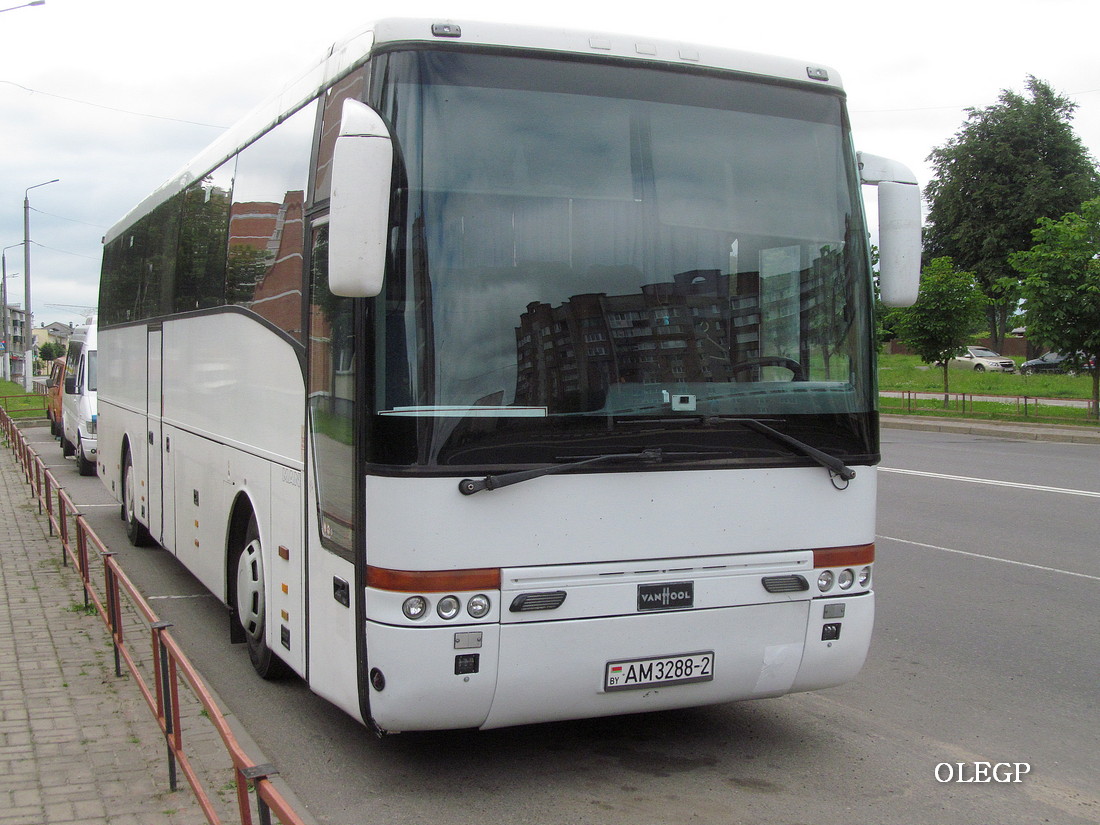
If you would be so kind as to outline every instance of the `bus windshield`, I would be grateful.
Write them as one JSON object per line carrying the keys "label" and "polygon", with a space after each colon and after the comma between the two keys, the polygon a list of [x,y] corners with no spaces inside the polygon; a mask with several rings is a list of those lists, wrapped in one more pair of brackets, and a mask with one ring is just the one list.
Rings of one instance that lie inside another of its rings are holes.
{"label": "bus windshield", "polygon": [[765,83],[734,75],[485,53],[418,50],[381,55],[374,64],[375,93],[395,132],[404,174],[403,217],[384,292],[371,309],[374,363],[370,461],[426,466],[526,464],[637,446],[693,446],[730,455],[777,451],[734,421],[738,417],[764,418],[834,452],[860,457],[878,449],[863,421],[874,411],[867,237],[842,99],[836,92]]}

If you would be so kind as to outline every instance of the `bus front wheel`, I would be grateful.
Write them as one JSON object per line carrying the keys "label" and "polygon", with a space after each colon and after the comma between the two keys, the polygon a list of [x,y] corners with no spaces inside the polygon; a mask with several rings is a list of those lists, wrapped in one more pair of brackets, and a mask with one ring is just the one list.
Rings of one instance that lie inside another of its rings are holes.
{"label": "bus front wheel", "polygon": [[266,643],[266,590],[262,546],[255,517],[251,515],[245,535],[243,546],[237,558],[236,571],[236,610],[239,623],[243,629],[251,663],[258,674],[265,679],[275,679],[284,675],[286,667]]}

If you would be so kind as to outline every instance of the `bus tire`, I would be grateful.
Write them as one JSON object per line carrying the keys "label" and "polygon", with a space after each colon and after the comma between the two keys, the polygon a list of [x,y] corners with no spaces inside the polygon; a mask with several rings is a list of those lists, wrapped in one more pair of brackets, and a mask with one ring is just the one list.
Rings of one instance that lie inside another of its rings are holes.
{"label": "bus tire", "polygon": [[152,545],[152,537],[146,527],[136,517],[137,499],[134,478],[133,465],[130,450],[126,449],[123,462],[122,491],[123,500],[120,512],[121,518],[126,524],[126,534],[131,545],[137,547]]}
{"label": "bus tire", "polygon": [[235,602],[237,618],[243,630],[252,666],[261,678],[270,680],[279,678],[287,674],[287,667],[266,642],[267,609],[266,602],[266,588],[262,546],[254,513],[250,515],[242,546],[236,556],[235,575]]}
{"label": "bus tire", "polygon": [[62,431],[61,438],[61,444],[63,456],[67,458],[73,456],[75,452],[75,447],[66,437]]}

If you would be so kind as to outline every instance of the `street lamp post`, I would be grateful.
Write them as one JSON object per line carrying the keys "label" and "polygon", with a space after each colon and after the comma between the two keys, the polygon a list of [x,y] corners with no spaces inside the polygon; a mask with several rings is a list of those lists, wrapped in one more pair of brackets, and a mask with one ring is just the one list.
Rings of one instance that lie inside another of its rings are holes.
{"label": "street lamp post", "polygon": [[0,9],[0,13],[34,6],[40,6],[45,5],[46,0],[31,0],[31,1],[20,5],[14,6],[8,8]]}
{"label": "street lamp post", "polygon": [[31,274],[30,255],[29,190],[58,182],[58,178],[29,187],[25,190],[24,207],[24,287],[25,291],[24,382],[24,390],[28,392],[32,391],[33,353],[33,315],[31,309]]}

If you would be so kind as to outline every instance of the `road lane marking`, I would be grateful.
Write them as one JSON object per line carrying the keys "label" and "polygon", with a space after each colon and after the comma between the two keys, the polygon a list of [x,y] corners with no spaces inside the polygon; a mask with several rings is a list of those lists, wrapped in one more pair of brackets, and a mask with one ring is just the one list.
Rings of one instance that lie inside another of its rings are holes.
{"label": "road lane marking", "polygon": [[929,549],[942,551],[984,560],[988,560],[1033,569],[1096,581],[1100,581],[1100,576],[1092,575],[1008,559],[988,555],[909,540],[878,534],[877,538]]}
{"label": "road lane marking", "polygon": [[884,467],[879,466],[879,471],[883,472],[932,478],[1021,489],[1027,490],[1096,498],[1100,498],[1100,492],[1021,483],[944,474]]}

